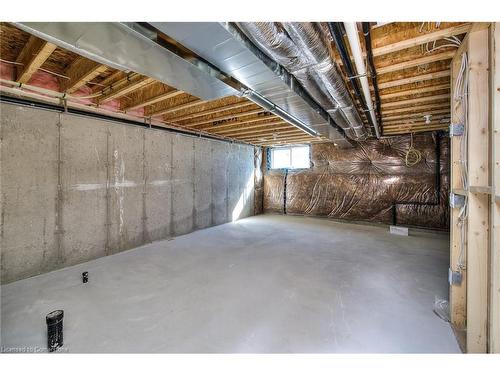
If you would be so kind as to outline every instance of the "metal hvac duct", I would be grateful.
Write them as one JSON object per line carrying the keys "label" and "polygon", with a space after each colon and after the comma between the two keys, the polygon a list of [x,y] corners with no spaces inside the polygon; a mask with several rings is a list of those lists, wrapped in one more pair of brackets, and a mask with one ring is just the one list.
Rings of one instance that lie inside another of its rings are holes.
{"label": "metal hvac duct", "polygon": [[320,24],[307,22],[296,23],[255,22],[257,23],[239,23],[238,25],[249,38],[255,43],[270,57],[285,67],[306,89],[310,94],[329,114],[336,123],[345,130],[346,134],[352,139],[359,140],[366,138],[368,134],[337,68],[331,58],[327,45],[327,37]]}
{"label": "metal hvac duct", "polygon": [[304,90],[299,79],[291,75],[277,63],[284,63],[276,59],[271,59],[265,54],[237,28],[233,24],[227,23],[205,22],[185,22],[161,23],[152,22],[152,26],[170,37],[225,73],[243,84],[261,97],[273,103],[320,134],[329,138],[341,147],[351,147],[351,142],[346,139],[344,132],[330,117],[319,102],[311,97],[310,90]]}
{"label": "metal hvac duct", "polygon": [[205,100],[212,100],[231,95],[238,95],[238,90],[225,83],[218,77],[218,73],[202,62],[195,64],[188,61],[156,43],[149,37],[141,33],[130,24],[111,22],[80,23],[76,22],[29,22],[25,23],[14,23],[17,27],[40,38],[95,61],[120,70],[131,71],[150,77]]}

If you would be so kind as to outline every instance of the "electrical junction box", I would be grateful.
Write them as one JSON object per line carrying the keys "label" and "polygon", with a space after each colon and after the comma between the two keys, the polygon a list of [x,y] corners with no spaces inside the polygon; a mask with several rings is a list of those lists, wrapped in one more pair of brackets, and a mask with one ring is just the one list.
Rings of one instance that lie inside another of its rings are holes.
{"label": "electrical junction box", "polygon": [[449,280],[448,280],[450,285],[460,285],[462,281],[462,275],[460,271],[454,271],[451,269],[449,269]]}
{"label": "electrical junction box", "polygon": [[392,234],[399,235],[408,236],[408,229],[407,227],[393,226],[391,224],[390,229],[390,233]]}
{"label": "electrical junction box", "polygon": [[453,208],[459,208],[464,206],[465,204],[465,197],[464,195],[460,195],[452,192],[451,191],[449,201],[450,199],[450,207]]}
{"label": "electrical junction box", "polygon": [[464,132],[464,125],[462,124],[451,124],[449,127],[449,136],[451,137],[458,136],[462,136]]}

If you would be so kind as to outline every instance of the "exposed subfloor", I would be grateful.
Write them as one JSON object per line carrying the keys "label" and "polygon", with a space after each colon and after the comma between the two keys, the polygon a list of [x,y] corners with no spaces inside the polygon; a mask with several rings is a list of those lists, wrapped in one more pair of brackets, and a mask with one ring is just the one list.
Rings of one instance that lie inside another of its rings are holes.
{"label": "exposed subfloor", "polygon": [[[447,297],[448,239],[446,235],[418,232],[407,237],[388,234],[387,227],[340,223],[322,219],[271,215],[262,215],[207,229],[38,276],[2,286],[1,333],[3,350],[46,348],[45,314],[56,309],[64,309],[64,350],[71,352],[459,352],[451,327],[433,313],[435,297]],[[82,271],[89,271],[89,283],[81,284]]]}

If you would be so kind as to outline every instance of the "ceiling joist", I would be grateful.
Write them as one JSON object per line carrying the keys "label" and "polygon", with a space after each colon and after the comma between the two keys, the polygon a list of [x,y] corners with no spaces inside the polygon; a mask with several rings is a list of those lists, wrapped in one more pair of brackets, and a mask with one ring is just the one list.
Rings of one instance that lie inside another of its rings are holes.
{"label": "ceiling joist", "polygon": [[20,83],[27,83],[33,75],[44,63],[55,50],[57,48],[55,44],[50,43],[31,35],[28,41],[21,51],[16,61],[18,63],[16,75],[16,81]]}
{"label": "ceiling joist", "polygon": [[457,26],[451,27],[417,36],[413,38],[402,40],[398,42],[379,47],[373,49],[373,56],[379,56],[390,53],[410,48],[416,46],[435,41],[448,37],[455,36],[467,33],[471,29],[471,24],[467,23]]}

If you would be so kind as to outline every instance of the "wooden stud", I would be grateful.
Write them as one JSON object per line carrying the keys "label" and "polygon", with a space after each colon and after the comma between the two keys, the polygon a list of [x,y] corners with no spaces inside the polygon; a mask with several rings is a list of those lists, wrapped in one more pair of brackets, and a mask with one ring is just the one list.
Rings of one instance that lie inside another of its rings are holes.
{"label": "wooden stud", "polygon": [[492,51],[491,56],[492,77],[491,81],[492,101],[491,115],[492,121],[492,130],[490,134],[491,154],[492,161],[490,164],[491,171],[492,191],[490,211],[491,232],[490,245],[491,252],[490,281],[490,301],[489,350],[492,353],[500,353],[500,23],[492,23],[491,42]]}
{"label": "wooden stud", "polygon": [[450,70],[446,69],[448,70],[441,71],[415,76],[405,78],[392,81],[384,82],[379,84],[379,88],[382,89],[403,85],[416,82],[421,82],[426,80],[430,80],[444,77],[448,77],[450,74]]}
{"label": "wooden stud", "polygon": [[16,61],[18,63],[23,65],[17,67],[16,81],[20,83],[27,83],[35,72],[39,69],[55,50],[57,48],[55,44],[50,43],[31,35],[28,41],[21,51]]}
{"label": "wooden stud", "polygon": [[409,48],[431,42],[448,37],[464,34],[468,32],[471,28],[471,24],[465,24],[457,26],[448,28],[425,34],[412,38],[389,44],[384,46],[378,47],[373,49],[373,56],[379,56],[390,53]]}
{"label": "wooden stud", "polygon": [[79,57],[72,63],[70,67],[66,70],[65,75],[69,77],[69,80],[61,80],[61,90],[70,94],[76,91],[90,81],[104,72],[108,69],[106,66],[83,57]]}
{"label": "wooden stud", "polygon": [[[468,240],[467,257],[467,336],[466,345],[468,353],[487,353],[488,301],[488,258],[489,248],[488,244],[489,208],[488,196],[475,193],[469,193],[468,202],[468,221],[467,236]],[[487,146],[489,141],[489,80],[488,65],[489,61],[488,50],[489,37],[487,28],[469,34],[469,46],[468,55],[470,67],[469,76],[469,117],[468,136],[469,144],[468,169],[469,185],[480,186],[488,186],[489,159],[489,151]]]}

